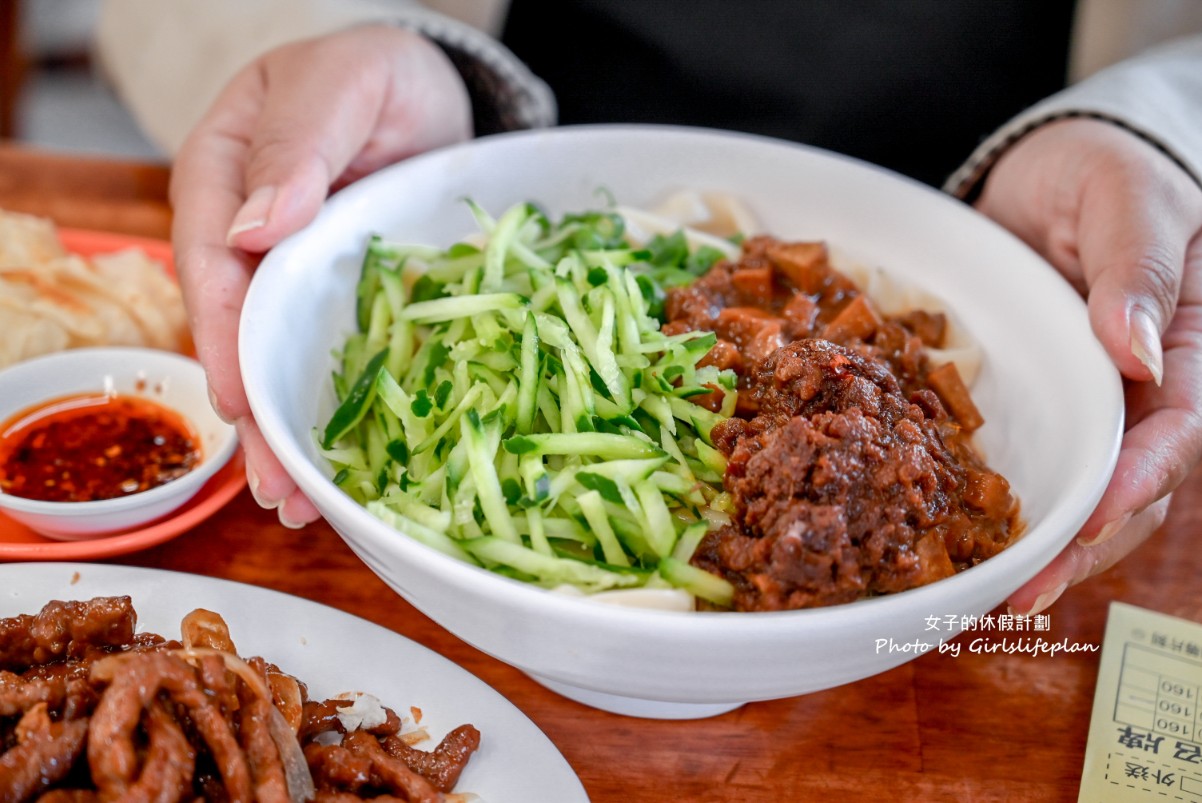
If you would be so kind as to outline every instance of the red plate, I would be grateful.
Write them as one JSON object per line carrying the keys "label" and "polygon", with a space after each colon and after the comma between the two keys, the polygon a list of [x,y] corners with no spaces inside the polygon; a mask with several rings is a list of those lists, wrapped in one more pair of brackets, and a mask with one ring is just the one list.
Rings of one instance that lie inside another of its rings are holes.
{"label": "red plate", "polygon": [[[205,520],[231,500],[246,484],[244,460],[240,448],[227,464],[220,469],[189,502],[166,518],[139,530],[90,540],[66,542],[47,539],[0,513],[0,561],[88,560],[115,556],[147,548],[162,543],[183,533]],[[171,245],[165,241],[113,233],[59,228],[59,235],[65,247],[72,252],[87,255],[121,250],[132,247],[140,248],[152,259],[162,262],[168,272],[174,275]]]}

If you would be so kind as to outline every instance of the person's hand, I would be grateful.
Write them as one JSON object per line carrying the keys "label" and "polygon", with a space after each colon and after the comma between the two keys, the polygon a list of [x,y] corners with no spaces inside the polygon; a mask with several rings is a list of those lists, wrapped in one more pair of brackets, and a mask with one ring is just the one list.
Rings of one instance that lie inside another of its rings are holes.
{"label": "person's hand", "polygon": [[1071,545],[1047,567],[1008,600],[1015,612],[1033,613],[1046,608],[1069,586],[1106,569],[1136,548],[1164,521],[1171,493],[1202,456],[1202,201],[1202,190],[1181,167],[1141,138],[1116,125],[1093,119],[1069,119],[1046,125],[1019,141],[992,169],[976,207],[1035,247],[1086,296],[1092,328],[1125,379],[1127,421],[1116,468],[1102,499]]}
{"label": "person's hand", "polygon": [[318,517],[318,512],[296,487],[267,446],[252,417],[241,380],[237,350],[238,319],[251,275],[262,253],[312,220],[329,191],[399,159],[471,136],[471,113],[466,91],[455,69],[437,47],[410,31],[388,26],[366,26],[284,46],[258,58],[234,77],[182,147],[173,167],[170,192],[174,213],[173,242],[178,270],[198,356],[206,370],[214,407],[222,417],[235,423],[246,456],[248,483],[260,505],[277,509],[281,522],[297,527]]}

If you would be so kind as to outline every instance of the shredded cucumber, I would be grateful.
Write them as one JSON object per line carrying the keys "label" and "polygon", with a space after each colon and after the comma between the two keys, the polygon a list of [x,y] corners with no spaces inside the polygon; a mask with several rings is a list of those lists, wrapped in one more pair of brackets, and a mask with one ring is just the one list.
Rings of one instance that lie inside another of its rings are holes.
{"label": "shredded cucumber", "polygon": [[[623,217],[609,210],[567,216],[554,223],[532,204],[516,205],[496,217],[469,201],[479,234],[446,250],[370,238],[357,293],[357,331],[344,342],[333,383],[340,405],[317,438],[342,490],[399,531],[460,560],[547,587],[570,584],[586,592],[670,584],[720,606],[733,591],[726,581],[687,564],[707,528],[724,520],[729,501],[721,486],[724,458],[710,443],[710,430],[734,410],[735,378],[731,373],[696,366],[715,341],[709,332],[667,336],[658,327],[664,285],[696,277],[719,255],[682,248],[683,238],[664,238],[644,250],[625,243]],[[688,400],[719,387],[726,395],[721,413],[712,413]]]}

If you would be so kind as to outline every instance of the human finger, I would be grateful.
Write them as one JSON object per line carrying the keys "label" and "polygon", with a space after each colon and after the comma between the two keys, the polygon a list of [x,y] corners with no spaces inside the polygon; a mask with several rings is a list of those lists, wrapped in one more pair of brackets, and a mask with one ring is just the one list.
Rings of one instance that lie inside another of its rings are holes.
{"label": "human finger", "polygon": [[1163,382],[1164,360],[1161,339],[1175,313],[1183,279],[1187,249],[1202,222],[1202,195],[1183,172],[1159,154],[1153,154],[1151,168],[1132,166],[1131,171],[1108,171],[1093,177],[1083,192],[1078,238],[1079,261],[1088,289],[1088,309],[1093,330],[1120,371],[1130,379]]}
{"label": "human finger", "polygon": [[1023,239],[1045,257],[1088,298],[1091,327],[1122,374],[1132,379],[1160,381],[1164,373],[1160,338],[1173,316],[1183,275],[1186,248],[1202,224],[1202,191],[1183,169],[1143,138],[1111,122],[1080,118],[1052,122],[1025,136],[1000,158],[986,182],[976,207]]}
{"label": "human finger", "polygon": [[273,453],[253,419],[243,418],[237,422],[236,427],[246,460],[248,487],[256,501],[263,509],[276,510],[281,522],[290,527],[297,528],[320,517],[320,513],[298,487]]}
{"label": "human finger", "polygon": [[1046,567],[1011,595],[1007,601],[1013,612],[1032,615],[1047,609],[1071,586],[1108,569],[1143,543],[1164,521],[1171,497],[1166,496],[1131,517],[1117,534],[1103,543],[1087,547],[1075,539]]}
{"label": "human finger", "polygon": [[1079,535],[1084,543],[1103,541],[1122,526],[1125,518],[1176,488],[1202,456],[1202,418],[1197,411],[1198,399],[1202,397],[1202,237],[1189,247],[1178,305],[1174,316],[1162,338],[1165,370],[1162,385],[1149,382],[1129,382],[1126,389],[1127,427],[1115,472],[1105,495]]}
{"label": "human finger", "polygon": [[264,59],[259,74],[265,89],[263,106],[250,141],[245,170],[245,201],[232,220],[226,241],[248,251],[263,252],[313,219],[331,187],[349,173],[356,176],[404,157],[470,134],[470,122],[465,91],[446,57],[417,34],[391,26],[370,26],[288,46]]}
{"label": "human finger", "polygon": [[237,356],[237,334],[241,308],[256,258],[228,248],[225,242],[228,223],[243,202],[243,174],[247,149],[246,137],[256,115],[259,98],[253,76],[242,76],[232,81],[208,115],[189,136],[173,164],[170,187],[173,216],[172,238],[177,272],[198,357],[206,371],[214,409],[229,422],[250,414],[243,389]]}

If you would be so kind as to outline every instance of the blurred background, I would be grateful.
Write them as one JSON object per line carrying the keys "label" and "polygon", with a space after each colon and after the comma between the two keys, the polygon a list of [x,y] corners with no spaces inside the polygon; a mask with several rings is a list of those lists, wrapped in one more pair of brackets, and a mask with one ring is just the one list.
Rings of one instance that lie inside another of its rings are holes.
{"label": "blurred background", "polygon": [[[166,161],[162,153],[146,139],[98,70],[90,49],[103,0],[0,0],[0,138],[55,149],[139,159]],[[1072,54],[1070,76],[1078,79],[1145,47],[1186,32],[1202,30],[1202,0],[1075,0],[1075,28],[1079,42]],[[425,5],[496,35],[502,32],[509,0],[420,0]]]}
{"label": "blurred background", "polygon": [[143,135],[94,67],[89,47],[99,8],[99,0],[0,0],[0,138],[55,149],[135,159],[165,160],[161,154]]}
{"label": "blurred background", "polygon": [[[90,50],[103,0],[0,0],[0,138],[45,148],[143,160],[166,161],[166,157],[143,134],[104,79]],[[421,0],[425,5],[496,35],[500,30],[508,0]]]}

